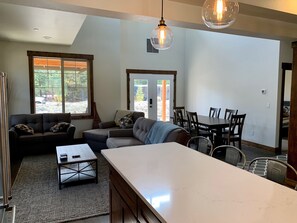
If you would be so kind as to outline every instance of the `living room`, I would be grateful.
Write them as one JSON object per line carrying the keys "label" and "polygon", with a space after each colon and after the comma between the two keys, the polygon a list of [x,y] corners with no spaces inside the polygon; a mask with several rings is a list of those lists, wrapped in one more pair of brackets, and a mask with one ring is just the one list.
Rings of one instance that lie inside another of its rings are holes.
{"label": "living room", "polygon": [[[146,53],[146,41],[156,24],[107,18],[95,16],[87,16],[72,45],[68,46],[62,45],[17,42],[11,41],[1,41],[1,55],[2,70],[8,73],[11,90],[9,109],[9,114],[30,113],[30,99],[27,50],[38,51],[90,54],[94,55],[94,99],[97,104],[97,110],[102,120],[110,120],[117,108],[127,108],[126,69],[177,70],[177,92],[176,105],[184,105],[190,110],[194,110],[201,114],[207,114],[209,106],[226,107],[236,107],[240,112],[248,114],[243,135],[245,140],[272,148],[277,147],[280,103],[279,102],[280,88],[279,83],[281,71],[280,67],[282,62],[292,62],[292,56],[291,41],[266,39],[181,28],[172,27],[174,35],[174,44],[172,48],[157,54]],[[83,131],[91,128],[92,120],[73,120],[77,128],[75,138],[80,138]],[[261,95],[261,89],[267,89],[267,94]],[[107,94],[110,100],[104,100]]]}
{"label": "living room", "polygon": [[[146,52],[146,41],[158,22],[159,8],[154,12],[150,12],[155,17],[154,22],[148,21],[140,16],[139,21],[135,19],[131,20],[104,17],[104,12],[101,16],[87,15],[80,29],[71,45],[65,45],[51,44],[51,40],[46,44],[0,40],[0,70],[7,72],[11,90],[9,100],[9,114],[30,113],[29,69],[27,51],[59,52],[68,53],[89,54],[94,55],[94,97],[101,120],[112,120],[115,111],[120,108],[127,109],[126,69],[173,70],[177,70],[177,92],[176,105],[185,105],[187,109],[196,111],[200,114],[207,114],[210,106],[238,108],[241,113],[247,113],[247,117],[243,135],[244,140],[272,150],[278,146],[278,131],[280,107],[280,88],[281,62],[291,62],[293,52],[291,48],[292,36],[282,39],[277,36],[268,36],[264,37],[263,33],[254,36],[250,34],[246,36],[215,32],[195,29],[190,26],[172,26],[169,19],[168,24],[174,32],[174,43],[170,49],[156,54]],[[80,139],[83,131],[92,128],[92,119],[71,120],[76,127],[75,138]],[[268,93],[262,94],[261,89],[266,89]],[[76,7],[72,12],[79,12]],[[167,18],[165,6],[165,19]],[[231,34],[235,30],[229,30]],[[170,19],[173,14],[169,14]]]}

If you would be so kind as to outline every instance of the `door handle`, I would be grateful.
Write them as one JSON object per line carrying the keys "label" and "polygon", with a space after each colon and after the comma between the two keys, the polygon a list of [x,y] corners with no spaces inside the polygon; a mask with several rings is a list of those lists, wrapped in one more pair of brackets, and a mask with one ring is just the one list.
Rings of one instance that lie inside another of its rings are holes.
{"label": "door handle", "polygon": [[148,107],[152,108],[152,105],[153,101],[151,97],[149,100],[149,104],[150,106]]}

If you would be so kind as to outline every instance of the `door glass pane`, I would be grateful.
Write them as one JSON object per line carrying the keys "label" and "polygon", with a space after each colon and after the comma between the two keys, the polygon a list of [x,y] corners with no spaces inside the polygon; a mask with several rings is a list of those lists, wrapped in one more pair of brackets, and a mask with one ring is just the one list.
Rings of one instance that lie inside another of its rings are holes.
{"label": "door glass pane", "polygon": [[142,79],[134,79],[134,110],[139,111],[141,111],[145,113],[145,117],[148,117],[148,80]]}
{"label": "door glass pane", "polygon": [[157,120],[164,121],[170,121],[170,80],[158,80],[157,83]]}

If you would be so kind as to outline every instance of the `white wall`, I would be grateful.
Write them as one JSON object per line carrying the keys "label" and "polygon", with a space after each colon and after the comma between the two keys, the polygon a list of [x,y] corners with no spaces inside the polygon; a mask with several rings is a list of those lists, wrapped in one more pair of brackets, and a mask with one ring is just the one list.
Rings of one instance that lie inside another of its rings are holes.
{"label": "white wall", "polygon": [[[222,108],[222,114],[226,108],[230,108],[239,109],[239,113],[246,113],[247,115],[243,133],[243,139],[268,146],[272,147],[276,147],[277,101],[278,92],[279,50],[280,46],[279,41],[215,33],[204,31],[186,30],[186,79],[185,83],[187,87],[185,93],[186,105],[189,110],[197,111],[198,113],[207,115],[210,106]],[[267,94],[261,95],[261,89],[267,89]]]}
{"label": "white wall", "polygon": [[179,28],[171,27],[174,34],[174,42],[170,49],[163,51],[159,51],[159,53],[147,53],[146,44],[147,39],[149,39],[151,31],[158,25],[156,24],[149,24],[122,20],[121,25],[121,76],[122,86],[121,99],[123,108],[127,107],[126,73],[126,69],[137,69],[160,70],[177,70],[177,92],[176,105],[184,105],[184,63],[185,53],[184,40],[185,30]]}
{"label": "white wall", "polygon": [[[10,101],[9,114],[26,113],[30,113],[29,73],[27,53],[27,50],[57,52],[85,54],[94,54],[94,98],[100,118],[104,121],[113,120],[116,109],[127,107],[126,102],[126,69],[132,68],[145,69],[164,69],[177,70],[177,83],[178,87],[177,91],[178,97],[177,103],[183,104],[184,70],[184,31],[181,29],[174,29],[175,41],[173,46],[170,50],[162,52],[158,54],[151,54],[146,52],[146,39],[156,24],[145,24],[98,17],[87,17],[72,46],[65,46],[27,43],[7,42],[0,42],[0,48],[4,55],[3,66],[4,71],[8,72],[10,83],[13,90]],[[77,127],[75,137],[80,137],[83,131],[91,128],[92,120],[72,120],[73,124]]]}
{"label": "white wall", "polygon": [[[108,19],[96,17],[88,17],[77,36],[75,41],[71,47],[65,46],[38,44],[23,43],[9,42],[0,42],[0,49],[4,51],[4,56],[5,70],[8,74],[10,83],[12,87],[12,94],[9,103],[9,114],[24,113],[30,113],[29,73],[28,65],[27,50],[57,52],[87,54],[94,54],[94,98],[97,103],[98,112],[102,120],[109,120],[113,118],[114,112],[121,105],[120,96],[120,88],[121,84],[120,79],[120,21],[115,19]],[[73,123],[77,128],[75,137],[80,137],[83,130],[91,128],[92,120],[73,120]]]}

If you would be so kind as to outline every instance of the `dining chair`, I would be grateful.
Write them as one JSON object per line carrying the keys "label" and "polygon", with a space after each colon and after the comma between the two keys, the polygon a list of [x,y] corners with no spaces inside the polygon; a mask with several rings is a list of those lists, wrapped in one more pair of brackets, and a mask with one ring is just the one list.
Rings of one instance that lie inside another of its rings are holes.
{"label": "dining chair", "polygon": [[[256,157],[258,158],[254,158],[249,164],[248,167],[248,171],[253,172],[252,167],[254,170],[254,166],[255,168],[257,162],[265,161],[267,169],[267,170],[263,172],[266,173],[263,177],[265,177],[270,180],[283,185],[286,185],[286,181],[287,169],[291,169],[291,172],[294,173],[295,177],[295,183],[297,179],[297,172],[295,168],[286,162],[272,157]],[[294,189],[297,190],[297,185],[296,183]]]}
{"label": "dining chair", "polygon": [[181,110],[183,118],[184,117],[186,117],[186,113],[185,106],[176,106],[172,108],[174,109],[172,110]]}
{"label": "dining chair", "polygon": [[209,113],[209,117],[218,118],[219,118],[220,113],[221,109],[222,108],[218,108],[210,107]]}
{"label": "dining chair", "polygon": [[231,119],[231,115],[237,115],[238,111],[238,109],[230,109],[226,108],[225,110],[224,119],[229,120]]}
{"label": "dining chair", "polygon": [[238,163],[242,163],[242,164],[241,168],[244,169],[246,164],[246,155],[238,148],[234,146],[230,145],[222,145],[217,147],[216,147],[211,151],[210,156],[214,157],[224,161],[225,162],[235,166],[237,166]]}
{"label": "dining chair", "polygon": [[235,143],[238,142],[238,148],[241,149],[242,133],[243,128],[246,115],[247,114],[234,115],[232,114],[230,119],[230,123],[228,128],[228,132],[223,133],[222,136],[222,140],[225,142],[223,143],[230,145],[232,142],[234,147],[235,145]]}
{"label": "dining chair", "polygon": [[205,154],[209,154],[211,153],[213,149],[213,145],[212,141],[208,138],[203,136],[193,136],[195,137],[190,137],[192,138],[188,141],[187,146],[188,147],[190,148],[198,151]]}
{"label": "dining chair", "polygon": [[213,134],[211,132],[207,131],[206,131],[199,126],[198,117],[197,112],[194,112],[186,111],[187,115],[188,125],[188,129],[192,137],[193,136],[200,136],[209,137],[211,141],[212,139],[213,141]]}
{"label": "dining chair", "polygon": [[183,128],[186,128],[187,126],[187,121],[184,117],[186,116],[183,115],[183,111],[180,109],[175,109],[177,108],[173,109],[174,115],[174,124],[179,126]]}
{"label": "dining chair", "polygon": [[[226,108],[225,110],[224,119],[226,120],[230,120],[232,115],[237,115],[238,111],[238,109],[230,109]],[[229,127],[225,127],[227,128],[222,129],[223,134],[224,133],[228,133],[229,129]]]}
{"label": "dining chair", "polygon": [[[215,118],[219,118],[220,113],[221,109],[222,108],[218,108],[210,107],[209,112],[209,117]],[[204,126],[200,126],[200,129],[211,133],[213,134],[215,131],[209,128]]]}

